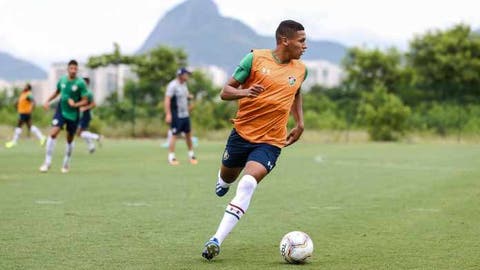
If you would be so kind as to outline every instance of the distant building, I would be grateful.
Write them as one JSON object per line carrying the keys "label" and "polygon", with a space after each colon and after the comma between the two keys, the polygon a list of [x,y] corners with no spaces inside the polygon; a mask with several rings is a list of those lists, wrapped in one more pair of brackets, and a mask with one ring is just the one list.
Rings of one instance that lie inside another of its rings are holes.
{"label": "distant building", "polygon": [[340,66],[324,60],[302,60],[307,67],[308,71],[308,77],[301,87],[307,90],[315,85],[319,85],[327,87],[334,87],[340,85],[343,75],[343,71]]}

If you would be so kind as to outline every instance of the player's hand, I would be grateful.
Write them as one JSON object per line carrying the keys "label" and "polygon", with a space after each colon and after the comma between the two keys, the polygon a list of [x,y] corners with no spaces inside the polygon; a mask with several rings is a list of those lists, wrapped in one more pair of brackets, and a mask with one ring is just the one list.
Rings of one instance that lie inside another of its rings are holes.
{"label": "player's hand", "polygon": [[260,93],[264,91],[264,87],[260,85],[256,84],[255,84],[250,87],[246,89],[246,97],[248,97],[252,98],[257,97]]}
{"label": "player's hand", "polygon": [[81,112],[85,112],[87,109],[87,107],[83,106],[79,108],[80,113]]}
{"label": "player's hand", "polygon": [[305,128],[298,126],[294,128],[293,128],[288,135],[287,138],[285,146],[288,146],[296,142],[301,136]]}
{"label": "player's hand", "polygon": [[75,107],[75,103],[73,99],[69,98],[71,99],[68,99],[68,102],[69,106],[74,107]]}
{"label": "player's hand", "polygon": [[165,120],[167,124],[170,124],[172,120],[172,118],[171,114],[167,114],[165,117]]}
{"label": "player's hand", "polygon": [[48,111],[50,107],[50,103],[49,102],[45,102],[43,105],[44,110],[47,111]]}

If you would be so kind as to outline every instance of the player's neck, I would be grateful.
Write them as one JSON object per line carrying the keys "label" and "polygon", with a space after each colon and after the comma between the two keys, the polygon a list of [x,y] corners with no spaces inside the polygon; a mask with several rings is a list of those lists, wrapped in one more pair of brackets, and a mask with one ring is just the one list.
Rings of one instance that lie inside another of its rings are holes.
{"label": "player's neck", "polygon": [[73,77],[70,75],[68,75],[68,79],[70,80],[74,80],[76,77],[76,75],[73,76]]}
{"label": "player's neck", "polygon": [[277,63],[280,64],[286,64],[290,62],[290,57],[287,52],[284,51],[278,48],[275,48],[277,49],[270,51],[272,52],[272,56]]}

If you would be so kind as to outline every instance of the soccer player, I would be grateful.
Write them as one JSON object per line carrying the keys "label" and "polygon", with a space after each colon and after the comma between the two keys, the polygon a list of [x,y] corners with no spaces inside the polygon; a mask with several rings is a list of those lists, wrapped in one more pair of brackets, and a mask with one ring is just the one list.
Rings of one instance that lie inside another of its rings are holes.
{"label": "soccer player", "polygon": [[44,145],[46,140],[45,136],[41,132],[36,126],[32,125],[32,112],[35,105],[34,98],[32,94],[32,89],[31,85],[27,83],[22,91],[18,100],[16,103],[17,111],[19,115],[18,123],[16,129],[15,127],[14,134],[12,140],[5,144],[6,148],[10,148],[16,146],[19,138],[22,132],[22,125],[25,123],[31,132],[33,132],[40,141],[40,145]]}
{"label": "soccer player", "polygon": [[165,97],[164,105],[166,116],[166,122],[171,125],[172,135],[170,141],[169,148],[168,161],[170,165],[180,165],[175,156],[175,145],[178,134],[179,135],[183,132],[185,135],[186,142],[188,149],[188,155],[190,163],[194,165],[198,163],[198,161],[194,155],[191,132],[191,125],[189,115],[189,111],[191,108],[189,107],[188,100],[190,95],[187,86],[187,81],[191,72],[184,68],[180,68],[177,72],[175,79],[168,84]]}
{"label": "soccer player", "polygon": [[[220,246],[224,240],[247,210],[258,183],[274,168],[282,148],[297,142],[304,130],[302,103],[300,88],[307,75],[306,67],[299,59],[307,48],[304,27],[299,23],[291,20],[281,21],[276,31],[276,47],[273,51],[268,49],[254,50],[245,56],[236,69],[232,77],[222,89],[221,96],[222,100],[240,100],[236,118],[233,119],[234,127],[228,139],[224,153],[221,167],[219,171],[215,191],[217,196],[224,196],[228,191],[230,186],[243,170],[243,174],[238,184],[235,196],[227,206],[223,217],[216,232],[205,244],[202,256],[209,261],[220,253]],[[297,125],[287,134],[287,124],[291,112]]]}
{"label": "soccer player", "polygon": [[77,77],[78,67],[78,62],[72,59],[68,64],[68,74],[61,77],[57,83],[56,90],[47,100],[44,105],[45,110],[49,110],[50,102],[60,95],[60,100],[52,121],[52,127],[46,143],[46,154],[44,163],[40,168],[40,172],[47,172],[51,165],[54,149],[56,142],[56,138],[63,126],[66,126],[67,134],[67,141],[65,155],[61,172],[65,173],[69,172],[70,165],[70,161],[74,146],[73,141],[78,126],[79,114],[79,108],[88,104],[87,87],[85,82],[82,78]]}
{"label": "soccer player", "polygon": [[[102,136],[98,134],[88,131],[89,125],[92,118],[91,110],[96,107],[96,103],[94,101],[93,96],[93,92],[87,87],[87,95],[88,103],[84,106],[80,107],[81,116],[79,125],[77,135],[84,139],[88,146],[89,153],[94,153],[96,148],[95,141],[100,142]],[[90,79],[87,77],[83,77],[84,80],[88,87],[90,83]]]}

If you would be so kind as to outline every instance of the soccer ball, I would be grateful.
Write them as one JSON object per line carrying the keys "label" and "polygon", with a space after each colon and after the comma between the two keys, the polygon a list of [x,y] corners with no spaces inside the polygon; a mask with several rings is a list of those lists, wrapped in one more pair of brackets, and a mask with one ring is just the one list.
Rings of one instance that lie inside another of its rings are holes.
{"label": "soccer ball", "polygon": [[310,237],[306,233],[299,231],[293,231],[286,234],[282,239],[280,243],[280,253],[283,258],[289,263],[304,263],[308,258],[312,256],[314,246],[312,241]]}

